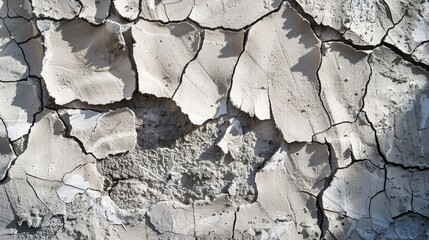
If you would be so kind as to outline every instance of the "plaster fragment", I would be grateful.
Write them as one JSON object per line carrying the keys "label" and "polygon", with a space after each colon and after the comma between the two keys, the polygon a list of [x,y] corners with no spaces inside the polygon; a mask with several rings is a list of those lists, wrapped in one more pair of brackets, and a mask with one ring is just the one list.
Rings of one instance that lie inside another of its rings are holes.
{"label": "plaster fragment", "polygon": [[28,80],[17,82],[0,82],[0,117],[5,125],[10,140],[14,141],[18,139],[29,132],[29,130],[33,122],[34,116],[41,108],[41,103],[39,97],[39,93],[37,89],[39,85],[38,80],[30,78]]}
{"label": "plaster fragment", "polygon": [[256,174],[256,182],[258,190],[258,201],[272,221],[283,221],[289,223],[283,227],[287,238],[295,239],[302,238],[306,235],[312,238],[320,236],[321,232],[317,224],[317,219],[316,200],[314,196],[318,194],[324,186],[324,181],[330,173],[328,158],[328,154],[326,146],[317,143],[311,144],[296,143],[292,144],[283,144],[280,148],[266,164],[262,170]]}
{"label": "plaster fragment", "polygon": [[212,28],[216,28],[220,27],[232,29],[241,29],[253,23],[263,16],[275,10],[281,5],[282,1],[278,0],[257,1],[249,0],[230,0],[226,1],[220,0],[207,1],[201,0],[195,0],[195,4],[189,16],[189,18],[197,22],[202,26]]}
{"label": "plaster fragment", "polygon": [[243,38],[244,36],[242,31],[237,33],[222,31],[205,31],[203,45],[196,59],[187,66],[182,77],[182,81],[173,99],[178,105],[184,113],[187,113],[192,123],[200,125],[209,119],[216,118],[227,113],[227,97],[235,64],[242,49]]}
{"label": "plaster fragment", "polygon": [[66,104],[75,100],[79,100],[91,104],[106,104],[111,103],[125,99],[130,99],[135,87],[135,77],[123,38],[121,24],[111,21],[107,21],[107,23],[99,27],[95,27],[81,20],[75,20],[68,22],[56,22],[51,24],[49,29],[43,32],[46,50],[43,62],[43,69],[41,74],[45,81],[49,94],[54,98],[56,103],[62,105]]}
{"label": "plaster fragment", "polygon": [[429,21],[426,17],[429,13],[429,2],[425,1],[420,1],[414,0],[406,3],[406,9],[405,14],[403,18],[394,28],[389,31],[384,41],[395,46],[399,49],[406,54],[411,54],[418,46],[424,42],[429,40]]}
{"label": "plaster fragment", "polygon": [[132,35],[136,42],[134,45],[134,59],[136,63],[139,79],[139,92],[152,94],[158,97],[164,97],[171,98],[180,84],[182,73],[187,63],[193,59],[198,50],[201,40],[201,34],[200,30],[187,22],[167,24],[166,25],[144,21],[140,21],[132,27]]}
{"label": "plaster fragment", "polygon": [[233,232],[231,227],[233,224],[235,217],[235,213],[237,209],[235,205],[228,201],[227,195],[218,195],[212,202],[206,203],[202,200],[198,201],[194,204],[195,230],[195,237],[200,238],[209,238],[210,236],[214,236],[222,238],[230,238]]}
{"label": "plaster fragment", "polygon": [[65,110],[60,112],[61,117],[64,119],[70,130],[70,134],[78,139],[83,145],[87,153],[92,153],[98,159],[102,159],[108,156],[133,150],[137,141],[137,134],[135,128],[135,115],[129,108],[122,108],[115,110],[102,113],[89,110]]}
{"label": "plaster fragment", "polygon": [[388,161],[408,166],[428,167],[429,163],[427,160],[429,153],[429,129],[426,128],[427,120],[425,116],[427,107],[425,99],[429,96],[427,82],[429,75],[426,71],[404,60],[386,47],[380,47],[375,49],[370,62],[372,66],[373,73],[369,82],[364,109],[367,114],[369,121],[372,122],[379,140],[382,153],[385,155]]}
{"label": "plaster fragment", "polygon": [[[139,12],[139,3],[140,1],[131,0],[113,0],[113,3],[116,11],[124,18],[130,21],[131,21],[135,20],[138,16]],[[147,2],[145,1],[141,1],[143,3],[143,2]]]}
{"label": "plaster fragment", "polygon": [[368,62],[368,54],[362,51],[358,51],[347,45],[342,43],[335,43],[324,43],[324,53],[318,74],[320,79],[321,87],[321,97],[332,120],[332,124],[336,124],[347,121],[352,122],[356,119],[359,112],[363,105],[363,98],[371,72]]}
{"label": "plaster fragment", "polygon": [[291,6],[287,4],[281,10],[268,16],[257,23],[250,29],[247,43],[244,52],[239,59],[233,79],[231,94],[231,102],[237,107],[253,116],[263,119],[270,119],[270,106],[273,117],[287,142],[300,141],[311,141],[311,137],[316,133],[327,129],[330,125],[328,116],[323,107],[318,95],[319,84],[317,78],[316,73],[320,59],[320,42],[316,37],[311,29],[310,24],[299,15]]}
{"label": "plaster fragment", "polygon": [[164,0],[160,1],[152,0],[145,1],[141,1],[141,11],[140,16],[147,20],[152,20],[165,22],[176,21],[184,21],[190,14],[193,9],[195,4],[195,0]]}
{"label": "plaster fragment", "polygon": [[15,81],[25,79],[29,74],[29,67],[28,67],[23,53],[17,42],[13,40],[9,30],[7,29],[6,24],[6,20],[0,19],[0,81]]}
{"label": "plaster fragment", "polygon": [[378,168],[368,161],[354,162],[351,166],[338,170],[328,188],[324,192],[322,198],[324,209],[330,211],[347,216],[349,218],[358,220],[362,218],[369,217],[370,211],[369,213],[371,198],[384,189],[384,181],[385,175],[384,170]]}
{"label": "plaster fragment", "polygon": [[363,160],[367,159],[377,166],[382,167],[384,166],[384,161],[378,150],[375,133],[367,119],[365,113],[360,113],[357,120],[352,123],[343,123],[332,127],[325,132],[317,134],[312,139],[318,142],[331,144],[332,149],[331,156],[334,161],[333,164],[339,168],[344,168],[350,165],[354,160]]}
{"label": "plaster fragment", "polygon": [[150,222],[152,223],[156,230],[160,232],[161,234],[166,233],[171,233],[183,235],[190,236],[194,235],[195,229],[194,213],[193,206],[185,205],[175,202],[160,202],[151,206],[150,210],[147,212],[150,218]]}
{"label": "plaster fragment", "polygon": [[10,166],[12,162],[16,157],[16,156],[10,143],[8,139],[8,137],[6,127],[0,119],[0,180],[4,179],[6,177],[6,173]]}
{"label": "plaster fragment", "polygon": [[81,5],[82,3],[82,8],[78,16],[94,24],[99,24],[104,23],[109,13],[110,1],[111,0],[80,0]]}
{"label": "plaster fragment", "polygon": [[52,18],[56,20],[68,19],[72,19],[80,13],[82,6],[80,2],[75,0],[67,0],[63,1],[53,0],[33,0],[32,2],[33,12],[36,16],[41,18],[46,17]]}
{"label": "plaster fragment", "polygon": [[351,40],[354,44],[363,45],[376,45],[380,43],[387,32],[393,25],[392,19],[390,19],[390,8],[382,0],[364,1],[366,2],[349,0],[343,1],[329,1],[307,0],[297,0],[305,12],[313,17],[317,24],[321,24],[325,26],[329,26],[343,34],[344,38]]}
{"label": "plaster fragment", "polygon": [[427,42],[420,45],[416,48],[412,54],[413,59],[424,64],[429,65],[429,42]]}

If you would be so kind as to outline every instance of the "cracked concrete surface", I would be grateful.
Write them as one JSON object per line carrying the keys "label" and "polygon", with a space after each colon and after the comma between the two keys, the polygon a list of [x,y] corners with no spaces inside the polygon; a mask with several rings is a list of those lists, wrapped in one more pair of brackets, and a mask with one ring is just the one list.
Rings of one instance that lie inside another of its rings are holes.
{"label": "cracked concrete surface", "polygon": [[0,239],[352,239],[429,239],[429,26],[427,1],[403,1],[229,0],[225,1],[179,0],[66,0],[0,0]]}

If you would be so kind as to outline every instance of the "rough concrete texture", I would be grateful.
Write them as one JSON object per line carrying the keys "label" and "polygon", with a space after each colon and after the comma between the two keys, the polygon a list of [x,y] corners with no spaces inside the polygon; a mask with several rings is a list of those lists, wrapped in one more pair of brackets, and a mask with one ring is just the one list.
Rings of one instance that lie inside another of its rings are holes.
{"label": "rough concrete texture", "polygon": [[62,0],[0,0],[0,239],[248,239],[429,239],[429,12],[429,2],[425,0],[398,1],[254,0]]}

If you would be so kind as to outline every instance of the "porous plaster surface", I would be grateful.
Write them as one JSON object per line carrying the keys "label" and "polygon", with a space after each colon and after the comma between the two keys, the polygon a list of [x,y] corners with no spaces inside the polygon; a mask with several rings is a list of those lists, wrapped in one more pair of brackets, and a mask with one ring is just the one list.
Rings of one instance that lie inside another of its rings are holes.
{"label": "porous plaster surface", "polygon": [[63,0],[0,0],[0,239],[336,239],[429,239],[429,5],[428,1],[286,0]]}

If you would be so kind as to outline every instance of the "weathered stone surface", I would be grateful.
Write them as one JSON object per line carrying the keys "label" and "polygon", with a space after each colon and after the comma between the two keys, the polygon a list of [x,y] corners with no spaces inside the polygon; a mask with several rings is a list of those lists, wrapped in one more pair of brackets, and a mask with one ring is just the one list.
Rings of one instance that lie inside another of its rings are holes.
{"label": "weathered stone surface", "polygon": [[43,35],[45,40],[44,44],[47,50],[43,62],[42,76],[44,79],[50,95],[54,98],[56,103],[62,105],[70,102],[76,100],[93,104],[106,104],[130,98],[135,89],[135,75],[132,69],[126,46],[122,34],[121,25],[112,21],[108,21],[105,25],[99,27],[95,27],[81,20],[76,20],[68,22],[52,22],[48,30],[43,32]]}
{"label": "weathered stone surface", "polygon": [[202,26],[212,28],[216,28],[220,27],[234,29],[240,29],[246,27],[265,15],[273,11],[281,5],[282,1],[278,0],[259,1],[245,0],[230,0],[226,1],[218,0],[209,1],[209,2],[202,0],[195,0],[195,4],[192,9],[189,18],[197,22]]}
{"label": "weathered stone surface", "polygon": [[227,113],[227,97],[235,64],[242,49],[243,37],[243,32],[236,33],[221,31],[205,31],[203,44],[197,58],[190,63],[186,68],[182,77],[182,81],[173,99],[181,108],[182,112],[187,113],[192,123],[200,125],[209,119],[216,118]]}
{"label": "weathered stone surface", "polygon": [[87,153],[92,153],[98,160],[108,156],[133,150],[137,141],[137,134],[135,128],[135,115],[129,108],[123,108],[104,113],[97,112],[89,110],[65,110],[60,112],[61,117],[62,117],[70,130],[70,135],[76,137],[83,145]]}
{"label": "weathered stone surface", "polygon": [[14,141],[28,133],[33,122],[35,114],[40,111],[41,105],[38,90],[39,84],[38,80],[30,78],[28,80],[17,82],[0,82],[0,117],[6,127],[8,138]]}
{"label": "weathered stone surface", "polygon": [[182,74],[187,63],[191,61],[197,53],[201,39],[201,33],[197,28],[187,22],[164,25],[145,21],[139,21],[132,29],[133,38],[136,42],[134,46],[134,59],[136,63],[139,79],[139,92],[152,94],[158,97],[166,97],[171,98],[178,87],[180,83]]}
{"label": "weathered stone surface", "polygon": [[356,118],[363,105],[363,98],[369,78],[371,74],[371,70],[368,61],[368,54],[361,51],[357,51],[346,44],[333,42],[324,45],[324,51],[320,68],[318,73],[321,85],[321,97],[333,123],[331,124],[337,124],[343,122],[353,122]]}
{"label": "weathered stone surface", "polygon": [[[323,107],[318,95],[319,84],[316,74],[320,59],[320,42],[313,33],[309,24],[293,9],[287,4],[283,9],[266,17],[251,28],[245,50],[240,58],[234,75],[231,93],[231,100],[233,104],[242,110],[261,119],[270,119],[269,106],[271,106],[273,117],[283,134],[286,141],[311,141],[311,137],[316,133],[326,130],[330,125],[328,116]],[[266,44],[268,40],[275,42],[272,44]]]}
{"label": "weathered stone surface", "polygon": [[429,120],[428,107],[428,90],[427,81],[429,77],[429,73],[407,62],[386,47],[381,47],[375,49],[370,61],[373,72],[369,82],[364,109],[367,113],[369,121],[372,122],[380,141],[381,151],[386,157],[388,161],[408,166],[428,167],[429,163],[426,158],[429,156],[429,137],[427,125]]}

